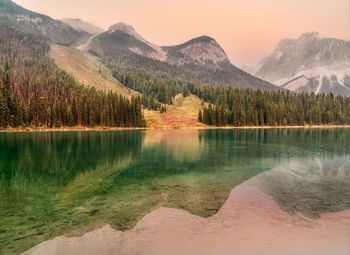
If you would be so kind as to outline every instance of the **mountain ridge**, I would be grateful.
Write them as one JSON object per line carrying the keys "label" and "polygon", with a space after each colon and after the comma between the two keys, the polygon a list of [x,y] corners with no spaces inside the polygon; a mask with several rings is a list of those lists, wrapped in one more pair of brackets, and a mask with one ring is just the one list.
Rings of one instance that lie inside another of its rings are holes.
{"label": "mountain ridge", "polygon": [[90,34],[91,35],[96,35],[104,32],[105,30],[90,23],[77,18],[67,18],[60,20],[74,29],[80,32],[86,32]]}
{"label": "mountain ridge", "polygon": [[161,72],[169,74],[173,77],[203,83],[225,85],[232,85],[243,88],[265,89],[278,90],[279,88],[269,83],[255,77],[239,69],[231,63],[226,53],[215,39],[206,35],[197,37],[189,40],[181,44],[172,46],[160,46],[150,42],[137,33],[133,27],[124,23],[118,23],[109,27],[109,30],[92,38],[89,43],[87,50],[100,57],[110,66],[119,65],[127,66],[140,69],[145,69],[151,72]]}
{"label": "mountain ridge", "polygon": [[0,25],[8,27],[24,33],[29,33],[43,35],[50,39],[54,43],[67,46],[72,44],[85,34],[76,30],[62,22],[58,20],[53,19],[46,15],[37,13],[22,7],[14,2],[10,0],[0,0]]}
{"label": "mountain ridge", "polygon": [[259,64],[260,68],[255,74],[261,78],[288,89],[299,92],[327,93],[331,93],[339,95],[350,95],[350,83],[345,78],[350,71],[350,42],[344,40],[326,37],[322,37],[318,32],[311,32],[302,34],[298,39],[286,39],[281,41],[273,52],[269,56],[262,59]]}
{"label": "mountain ridge", "polygon": [[[18,31],[33,34],[43,35],[49,39],[51,43],[72,47],[92,53],[101,59],[106,65],[112,69],[119,66],[133,70],[141,70],[148,74],[154,74],[167,75],[170,79],[216,85],[227,85],[242,88],[277,90],[282,89],[270,83],[257,78],[239,69],[230,62],[226,53],[216,40],[208,36],[200,36],[178,45],[170,46],[159,46],[140,36],[133,27],[124,23],[118,23],[110,27],[108,31],[92,35],[86,28],[87,23],[77,19],[72,20],[78,24],[67,24],[61,21],[53,19],[48,16],[33,12],[24,8],[9,0],[0,0],[0,25],[4,25]],[[87,25],[91,28],[91,24]]]}

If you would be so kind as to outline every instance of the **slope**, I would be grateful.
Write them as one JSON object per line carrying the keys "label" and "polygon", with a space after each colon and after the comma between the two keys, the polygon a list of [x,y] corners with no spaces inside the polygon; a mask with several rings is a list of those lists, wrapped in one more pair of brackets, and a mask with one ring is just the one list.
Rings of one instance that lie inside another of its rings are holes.
{"label": "slope", "polygon": [[198,96],[192,95],[185,97],[181,94],[180,94],[175,97],[172,105],[168,105],[166,113],[162,114],[158,112],[152,111],[146,111],[144,112],[147,123],[147,127],[152,128],[180,128],[189,127],[204,126],[198,122],[198,113],[202,106],[202,101]]}
{"label": "slope", "polygon": [[113,78],[111,73],[109,69],[102,64],[99,59],[88,53],[73,48],[56,45],[52,44],[51,47],[50,55],[55,61],[58,66],[74,76],[77,80],[89,86],[96,88],[97,90],[112,91],[123,95],[129,97],[138,93],[120,84],[117,80]]}
{"label": "slope", "polygon": [[108,66],[120,66],[136,70],[143,70],[149,73],[161,73],[169,76],[175,79],[185,80],[197,83],[203,83],[221,85],[230,85],[242,88],[278,90],[282,89],[270,83],[257,78],[241,70],[232,64],[228,58],[225,52],[215,39],[207,36],[198,37],[180,45],[163,47],[151,43],[136,32],[132,26],[121,23],[111,26],[109,30],[92,38],[86,46],[85,49],[100,57]]}
{"label": "slope", "polygon": [[26,9],[16,4],[10,0],[0,0],[0,25],[8,27],[21,32],[34,34],[39,35],[43,35],[50,39],[51,42],[56,43],[62,45],[70,45],[86,34],[85,32],[81,32],[76,30],[62,22],[51,18],[45,15],[39,14]]}
{"label": "slope", "polygon": [[67,19],[62,19],[61,21],[70,26],[76,30],[82,32],[86,32],[90,34],[91,35],[96,35],[104,32],[104,29],[103,29],[92,24],[81,20],[79,19],[65,18]]}
{"label": "slope", "polygon": [[[51,45],[50,55],[55,61],[58,66],[74,76],[79,81],[86,85],[91,86],[99,90],[110,91],[116,92],[128,97],[139,94],[139,93],[124,86],[112,77],[110,70],[101,63],[98,58],[86,52],[69,47],[65,47],[57,45]],[[197,118],[199,110],[201,107],[202,103],[201,99],[194,95],[189,96],[184,98],[181,93],[174,98],[172,105],[167,105],[167,112],[163,114],[157,111],[144,110],[145,117],[147,122],[147,127],[152,128],[166,128],[189,127],[199,126]]]}

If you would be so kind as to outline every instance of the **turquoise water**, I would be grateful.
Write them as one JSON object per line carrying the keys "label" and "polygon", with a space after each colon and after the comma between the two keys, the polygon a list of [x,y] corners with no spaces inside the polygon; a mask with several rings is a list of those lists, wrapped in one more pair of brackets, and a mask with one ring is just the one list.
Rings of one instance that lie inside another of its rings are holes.
{"label": "turquoise water", "polygon": [[[159,207],[169,207],[182,209],[199,216],[206,217],[213,216],[225,202],[231,190],[247,180],[264,172],[263,184],[266,190],[283,209],[291,214],[296,213],[315,219],[325,213],[342,211],[350,208],[350,130],[346,129],[294,129],[258,130],[182,130],[102,132],[34,133],[0,133],[0,254],[18,254],[42,242],[60,235],[75,236],[108,224],[119,230],[129,230],[146,214]],[[269,176],[269,171],[282,167],[288,169]]]}

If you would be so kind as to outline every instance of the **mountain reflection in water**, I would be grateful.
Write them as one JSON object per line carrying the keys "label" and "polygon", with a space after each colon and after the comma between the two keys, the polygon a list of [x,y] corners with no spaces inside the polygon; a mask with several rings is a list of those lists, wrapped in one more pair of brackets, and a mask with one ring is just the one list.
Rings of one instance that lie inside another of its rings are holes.
{"label": "mountain reflection in water", "polygon": [[[349,129],[312,130],[184,130],[66,133],[32,133],[0,134],[0,213],[0,254],[18,254],[40,243],[58,236],[80,236],[87,232],[96,230],[108,224],[115,230],[131,232],[151,216],[169,208],[180,209],[177,213],[191,215],[200,221],[209,222],[218,217],[227,204],[230,192],[241,194],[247,184],[260,190],[255,192],[269,198],[261,201],[273,201],[284,214],[317,222],[330,213],[342,213],[349,209],[349,166],[347,162],[350,154],[350,133]],[[252,213],[257,212],[259,206],[251,207]],[[240,213],[236,212],[234,217],[243,217]],[[152,244],[152,234],[148,239]],[[246,216],[250,213],[242,211]]]}
{"label": "mountain reflection in water", "polygon": [[240,185],[233,190],[225,203],[218,213],[207,219],[192,215],[185,211],[177,209],[165,208],[156,209],[144,217],[132,230],[124,232],[117,231],[107,226],[86,234],[79,238],[58,237],[51,241],[44,242],[26,253],[26,255],[53,254],[143,254],[147,255],[178,254],[204,255],[208,254],[265,255],[308,255],[312,254],[325,255],[333,254],[342,255],[348,255],[350,251],[350,207],[349,185],[350,170],[347,166],[347,159],[336,158],[331,160],[317,160],[307,162],[294,161],[279,165],[268,171],[258,175]]}

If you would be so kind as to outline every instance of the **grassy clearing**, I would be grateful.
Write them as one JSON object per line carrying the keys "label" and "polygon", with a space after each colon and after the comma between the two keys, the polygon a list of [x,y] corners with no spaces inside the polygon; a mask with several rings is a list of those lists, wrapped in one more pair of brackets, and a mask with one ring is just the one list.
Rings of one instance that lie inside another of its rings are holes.
{"label": "grassy clearing", "polygon": [[73,48],[66,47],[55,45],[51,45],[50,55],[55,61],[58,66],[74,76],[77,80],[86,85],[94,87],[98,90],[111,91],[122,94],[123,96],[130,97],[133,95],[137,95],[138,93],[120,84],[117,80],[112,77],[111,71],[100,62],[98,58],[86,52]]}
{"label": "grassy clearing", "polygon": [[145,116],[147,120],[147,126],[150,128],[171,128],[194,127],[199,127],[204,126],[198,122],[198,114],[199,110],[202,106],[202,100],[196,96],[192,95],[184,98],[183,95],[180,94],[175,97],[173,105],[167,106],[167,112],[164,114],[160,114],[159,112],[151,111],[145,111]]}

